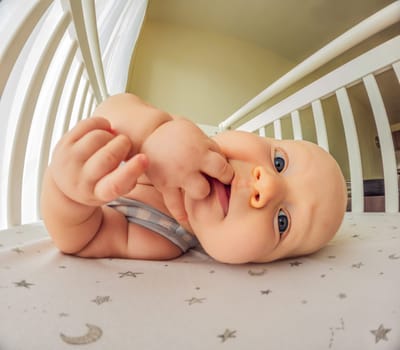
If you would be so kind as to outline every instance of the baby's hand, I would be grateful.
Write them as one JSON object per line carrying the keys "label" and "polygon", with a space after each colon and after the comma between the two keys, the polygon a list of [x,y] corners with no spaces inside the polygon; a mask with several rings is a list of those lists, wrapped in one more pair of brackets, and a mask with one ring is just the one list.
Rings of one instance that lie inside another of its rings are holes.
{"label": "baby's hand", "polygon": [[131,141],[125,135],[116,135],[112,130],[109,122],[105,118],[94,117],[80,122],[60,140],[55,149],[50,167],[51,174],[59,189],[69,198],[79,203],[91,206],[99,206],[127,193],[134,188],[138,177],[144,173],[147,165],[147,158],[142,154],[138,154],[127,161],[124,165],[120,166],[121,162],[125,160],[132,147]]}
{"label": "baby's hand", "polygon": [[233,176],[233,170],[221,152],[218,145],[190,121],[183,119],[177,119],[162,125],[145,141],[142,147],[142,151],[148,157],[149,163],[146,173],[154,185],[163,195],[164,201],[171,214],[181,223],[187,221],[187,216],[184,206],[184,198],[183,193],[194,199],[203,199],[210,193],[210,186],[206,175],[217,179],[226,184],[230,183]]}

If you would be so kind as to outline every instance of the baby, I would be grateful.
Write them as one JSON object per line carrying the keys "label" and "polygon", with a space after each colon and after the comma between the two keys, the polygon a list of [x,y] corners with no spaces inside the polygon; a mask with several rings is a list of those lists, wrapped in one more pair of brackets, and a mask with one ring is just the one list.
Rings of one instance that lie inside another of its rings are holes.
{"label": "baby", "polygon": [[46,226],[56,245],[63,252],[83,257],[109,257],[139,259],[173,259],[198,244],[212,257],[223,263],[268,262],[315,252],[331,239],[341,224],[347,201],[346,186],[341,172],[333,157],[316,145],[306,141],[278,140],[263,138],[251,133],[235,131],[225,131],[212,138],[207,137],[195,124],[185,119],[174,117],[147,104],[134,95],[120,94],[109,98],[98,106],[93,117],[80,122],[62,138],[55,148],[51,162],[45,173],[42,194],[42,213]]}

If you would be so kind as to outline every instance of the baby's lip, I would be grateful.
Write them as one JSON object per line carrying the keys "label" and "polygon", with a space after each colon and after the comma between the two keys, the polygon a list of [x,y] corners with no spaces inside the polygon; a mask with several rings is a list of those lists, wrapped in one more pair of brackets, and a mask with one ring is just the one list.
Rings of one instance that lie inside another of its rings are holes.
{"label": "baby's lip", "polygon": [[211,192],[215,191],[215,192],[223,210],[225,216],[227,215],[229,207],[230,196],[231,192],[231,185],[229,184],[227,185],[214,178],[208,178],[209,182],[210,182]]}

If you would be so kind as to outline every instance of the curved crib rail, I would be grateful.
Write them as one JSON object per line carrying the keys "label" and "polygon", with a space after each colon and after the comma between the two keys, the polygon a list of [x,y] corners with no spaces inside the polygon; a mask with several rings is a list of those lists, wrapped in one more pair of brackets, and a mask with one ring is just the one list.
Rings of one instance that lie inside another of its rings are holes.
{"label": "curved crib rail", "polygon": [[400,0],[396,1],[361,22],[332,41],[302,62],[280,78],[240,108],[233,114],[219,124],[220,131],[228,128],[245,117],[264,103],[322,66],[373,35],[394,24],[400,22]]}
{"label": "curved crib rail", "polygon": [[282,139],[281,119],[288,116],[291,120],[293,131],[294,139],[302,139],[302,130],[298,112],[310,106],[313,114],[318,144],[329,152],[329,146],[325,118],[321,102],[334,94],[338,103],[343,124],[349,160],[351,188],[352,194],[352,211],[361,213],[364,209],[364,197],[362,164],[357,130],[347,90],[350,87],[358,83],[363,83],[367,92],[375,121],[380,144],[383,167],[385,194],[385,212],[399,212],[399,192],[395,152],[389,120],[381,94],[374,75],[392,68],[399,82],[400,80],[400,36],[397,36],[331,72],[273,106],[241,125],[236,129],[253,132],[258,130],[261,135],[265,135],[265,126],[273,124],[275,138]]}
{"label": "curved crib rail", "polygon": [[0,113],[1,122],[0,137],[0,229],[30,221],[35,221],[40,218],[39,205],[39,198],[42,176],[55,142],[73,125],[80,119],[87,117],[97,104],[108,95],[125,91],[131,55],[141,27],[147,5],[147,0],[124,0],[104,1],[84,0],[27,0],[25,1],[10,1],[0,3]]}
{"label": "curved crib rail", "polygon": [[351,210],[355,212],[364,212],[364,189],[362,163],[358,135],[352,109],[347,91],[349,87],[361,82],[365,87],[374,118],[380,145],[384,178],[385,212],[399,212],[399,185],[394,144],[386,110],[375,76],[385,70],[392,69],[399,82],[400,78],[400,35],[349,62],[306,87],[240,125],[242,119],[265,102],[350,48],[382,30],[400,21],[400,1],[398,0],[360,23],[315,53],[279,79],[225,120],[219,126],[220,130],[226,129],[237,123],[239,130],[245,130],[251,132],[258,131],[260,135],[265,136],[265,127],[272,123],[274,135],[278,139],[282,138],[281,118],[290,117],[294,140],[303,138],[300,119],[300,110],[310,107],[312,111],[318,144],[329,151],[329,146],[324,113],[321,102],[332,95],[336,97],[343,124],[349,162],[351,194]]}

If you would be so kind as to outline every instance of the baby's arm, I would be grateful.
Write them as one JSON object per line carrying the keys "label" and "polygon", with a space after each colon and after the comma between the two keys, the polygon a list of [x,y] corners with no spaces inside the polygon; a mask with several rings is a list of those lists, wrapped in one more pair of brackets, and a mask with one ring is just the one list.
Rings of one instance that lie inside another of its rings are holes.
{"label": "baby's arm", "polygon": [[[185,224],[185,210],[183,204],[182,191],[186,191],[192,196],[202,197],[209,193],[209,186],[203,174],[217,178],[224,182],[230,181],[232,174],[232,170],[214,142],[192,123],[186,120],[174,118],[168,114],[146,104],[134,95],[120,94],[109,98],[99,105],[93,114],[104,118],[91,118],[80,123],[62,138],[55,149],[52,160],[45,174],[42,195],[42,214],[47,227],[57,246],[64,252],[86,256],[108,256],[154,258],[166,258],[180,255],[177,251],[165,246],[153,236],[142,232],[136,227],[134,232],[123,215],[108,207],[104,204],[131,191],[135,186],[137,178],[146,172],[155,187],[160,191],[171,214]],[[129,238],[135,236],[134,247]],[[122,160],[126,161],[125,166],[118,166]],[[141,255],[144,250],[148,250],[145,256]]]}
{"label": "baby's arm", "polygon": [[[124,166],[120,167],[120,162],[125,160],[132,147],[129,139],[123,135],[114,135],[107,120],[100,118],[91,118],[80,123],[63,137],[55,148],[52,160],[45,174],[42,195],[42,213],[47,227],[56,245],[64,252],[74,254],[82,250],[95,236],[102,228],[105,222],[119,220],[110,209],[102,205],[130,191],[136,185],[136,180],[145,170],[147,163],[145,156],[140,154],[128,160]],[[127,230],[126,219],[125,224],[125,231]]]}
{"label": "baby's arm", "polygon": [[205,175],[213,177],[224,183],[229,183],[233,176],[233,171],[217,144],[203,133],[194,123],[188,120],[172,116],[145,103],[136,96],[129,94],[120,94],[109,98],[99,105],[95,112],[96,116],[101,116],[109,120],[113,129],[117,132],[128,136],[133,145],[128,157],[138,153],[145,153],[149,160],[149,164],[145,174],[150,178],[151,182],[162,194],[166,205],[172,215],[182,224],[186,224],[186,214],[183,203],[183,192],[196,199],[201,199],[208,195],[210,189]]}

